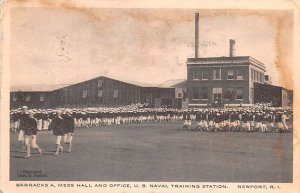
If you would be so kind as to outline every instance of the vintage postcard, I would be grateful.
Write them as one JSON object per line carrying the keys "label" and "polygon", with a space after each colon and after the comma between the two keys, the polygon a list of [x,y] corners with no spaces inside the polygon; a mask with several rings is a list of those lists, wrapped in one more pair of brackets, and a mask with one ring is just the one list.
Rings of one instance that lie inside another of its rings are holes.
{"label": "vintage postcard", "polygon": [[299,135],[297,127],[298,110],[299,56],[299,2],[279,0],[269,1],[150,1],[17,1],[2,1],[1,30],[1,143],[0,192],[8,192],[201,192],[299,192]]}

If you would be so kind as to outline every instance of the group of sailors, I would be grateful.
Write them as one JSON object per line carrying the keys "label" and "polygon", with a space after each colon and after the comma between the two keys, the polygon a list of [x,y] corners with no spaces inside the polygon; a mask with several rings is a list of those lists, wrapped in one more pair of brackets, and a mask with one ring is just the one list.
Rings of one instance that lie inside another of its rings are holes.
{"label": "group of sailors", "polygon": [[[85,108],[68,108],[46,109],[32,109],[34,116],[37,120],[37,131],[48,131],[52,120],[56,115],[57,111],[61,111],[63,115],[67,112],[74,120],[74,127],[96,127],[113,125],[130,124],[142,123],[159,122],[173,122],[182,120],[182,111],[177,109],[165,108],[149,108],[142,104],[136,104],[120,107],[116,107],[112,108],[108,107],[91,108],[93,107]],[[11,130],[14,132],[18,130],[20,122],[19,121],[22,110],[21,108],[17,109],[11,110],[10,116]]]}
{"label": "group of sailors", "polygon": [[68,146],[67,152],[71,152],[72,142],[74,130],[74,119],[71,115],[69,111],[64,111],[64,112],[57,110],[55,114],[51,118],[46,120],[37,120],[37,116],[33,110],[29,110],[27,106],[23,106],[20,110],[18,114],[16,114],[11,118],[12,120],[11,126],[12,126],[14,131],[18,132],[18,140],[23,148],[22,152],[23,151],[26,153],[25,158],[31,158],[31,149],[36,149],[41,156],[43,154],[42,150],[37,143],[37,135],[38,131],[45,126],[47,127],[47,131],[52,131],[56,139],[56,150],[54,155],[60,155],[63,151],[63,147],[61,144],[62,138]]}
{"label": "group of sailors", "polygon": [[[56,148],[55,155],[60,155],[63,151],[63,147],[61,144],[62,139],[68,146],[68,152],[71,151],[73,135],[75,127],[97,127],[113,125],[130,124],[164,122],[174,122],[183,121],[183,129],[190,130],[213,132],[231,131],[262,132],[291,132],[292,128],[293,112],[291,107],[281,108],[283,107],[269,107],[263,106],[245,107],[223,108],[195,108],[186,110],[169,108],[150,108],[143,104],[136,104],[127,106],[110,108],[110,107],[67,108],[45,109],[33,109],[29,110],[27,106],[18,109],[14,109],[10,111],[11,131],[18,132],[18,139],[24,147],[24,149],[27,153],[25,157],[30,158],[30,148],[36,149],[42,155],[42,151],[36,143],[37,131],[53,131],[53,135],[56,136]],[[196,122],[195,126],[192,127],[192,122]]]}
{"label": "group of sailors", "polygon": [[[254,132],[291,132],[292,128],[293,116],[292,109],[288,108],[274,108],[242,108],[220,109],[208,109],[192,110],[188,110],[183,113],[183,119],[184,123],[183,128],[187,130],[218,132],[232,131],[235,132],[239,131]],[[192,123],[192,120],[195,120],[196,124],[194,128],[191,127]]]}

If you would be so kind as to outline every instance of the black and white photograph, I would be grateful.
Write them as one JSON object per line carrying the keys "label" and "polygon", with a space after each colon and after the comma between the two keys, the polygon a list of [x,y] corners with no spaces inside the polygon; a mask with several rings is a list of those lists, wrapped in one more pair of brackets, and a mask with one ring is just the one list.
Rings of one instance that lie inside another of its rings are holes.
{"label": "black and white photograph", "polygon": [[293,9],[239,9],[139,7],[80,7],[66,3],[51,7],[49,2],[41,6],[12,6],[9,10],[8,69],[9,75],[7,95],[8,110],[3,112],[7,114],[6,133],[8,161],[8,180],[20,188],[41,187],[41,183],[64,182],[53,186],[79,188],[97,187],[110,188],[123,188],[124,192],[138,188],[145,188],[149,191],[163,190],[168,191],[226,191],[232,183],[237,183],[237,191],[256,190],[268,192],[282,191],[278,184],[295,184],[295,168],[293,140],[296,134],[294,112],[295,71],[293,67],[295,51],[295,13]]}

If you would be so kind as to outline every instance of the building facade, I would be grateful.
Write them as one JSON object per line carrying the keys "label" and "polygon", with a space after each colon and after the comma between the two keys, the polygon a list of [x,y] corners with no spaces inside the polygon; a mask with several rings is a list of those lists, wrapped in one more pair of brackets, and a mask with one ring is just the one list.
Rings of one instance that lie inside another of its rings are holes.
{"label": "building facade", "polygon": [[52,91],[56,89],[60,88],[67,85],[47,85],[33,84],[31,85],[15,86],[11,86],[10,91],[10,107],[13,108],[19,108],[25,105],[31,108],[48,108],[52,107],[53,103],[54,98],[55,99]]}
{"label": "building facade", "polygon": [[187,58],[187,89],[189,106],[203,106],[236,105],[246,105],[254,103],[254,82],[264,83],[265,68],[264,64],[249,56],[232,56],[228,57],[195,58]]}
{"label": "building facade", "polygon": [[167,107],[180,108],[184,108],[186,101],[186,80],[184,79],[172,79],[153,87],[145,87],[141,89],[141,93],[142,99],[140,100],[144,103],[149,103],[151,107]]}
{"label": "building facade", "polygon": [[126,105],[140,102],[140,86],[109,78],[107,77],[102,76],[85,81],[55,90],[53,92],[54,99],[53,100],[53,106],[111,106],[115,106]]}
{"label": "building facade", "polygon": [[286,89],[282,87],[272,85],[268,84],[254,83],[254,103],[269,103],[273,105],[271,106],[289,106],[293,105],[293,92],[290,90]]}
{"label": "building facade", "polygon": [[51,96],[50,98],[51,92],[42,92],[36,91],[37,92],[25,91],[27,92],[18,91],[16,92],[11,92],[10,95],[10,102],[11,108],[18,108],[24,105],[28,106],[31,108],[46,108],[51,107]]}
{"label": "building facade", "polygon": [[[188,107],[195,107],[220,106],[230,106],[251,105],[258,102],[274,101],[278,107],[278,105],[284,106],[290,103],[288,97],[293,95],[288,91],[277,86],[272,86],[271,77],[265,74],[266,70],[265,65],[261,62],[249,56],[235,56],[235,40],[231,39],[229,41],[229,57],[199,57],[199,13],[195,13],[195,58],[187,58],[187,91]],[[268,90],[272,94],[264,93]]]}
{"label": "building facade", "polygon": [[52,87],[53,89],[42,86],[37,87],[36,85],[32,85],[27,88],[19,88],[17,89],[11,88],[10,107],[13,108],[18,108],[24,105],[28,106],[31,108],[41,108],[64,107],[70,107],[107,106],[105,107],[121,106],[139,103],[148,103],[152,107],[167,107],[182,108],[182,104],[184,96],[183,92],[185,85],[185,80],[174,82],[170,81],[172,84],[167,85],[165,84],[151,86],[147,84],[129,81],[122,81],[102,76],[101,76],[96,78],[71,85],[65,86],[59,85],[61,86]]}

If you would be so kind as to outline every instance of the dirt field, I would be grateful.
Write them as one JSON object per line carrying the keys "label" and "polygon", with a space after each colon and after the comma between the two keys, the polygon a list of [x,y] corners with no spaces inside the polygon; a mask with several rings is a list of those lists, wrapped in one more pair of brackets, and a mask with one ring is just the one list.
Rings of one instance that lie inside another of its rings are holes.
{"label": "dirt field", "polygon": [[233,132],[211,133],[192,131],[185,131],[181,129],[181,123],[152,123],[148,124],[125,125],[94,128],[78,128],[75,133],[73,151],[54,157],[55,140],[53,135],[42,133],[38,135],[38,143],[44,151],[44,155],[40,156],[34,150],[31,159],[25,159],[15,133],[11,133],[10,162],[10,179],[21,181],[31,180],[45,181],[49,180],[54,181],[134,181],[197,182],[292,182],[292,133],[257,133]]}

